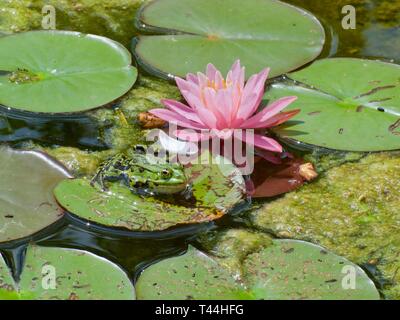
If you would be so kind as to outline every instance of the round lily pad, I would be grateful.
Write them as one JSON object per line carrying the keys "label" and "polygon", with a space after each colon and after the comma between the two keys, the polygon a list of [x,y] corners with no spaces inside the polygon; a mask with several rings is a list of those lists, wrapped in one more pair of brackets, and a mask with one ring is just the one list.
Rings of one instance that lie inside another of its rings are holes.
{"label": "round lily pad", "polygon": [[296,82],[275,83],[267,92],[265,99],[272,100],[289,95],[297,96],[298,100],[291,106],[302,111],[290,121],[274,130],[280,137],[327,148],[348,151],[382,151],[400,149],[400,65],[369,60],[346,58],[333,58],[318,61],[303,70],[289,74],[288,77]]}
{"label": "round lily pad", "polygon": [[137,69],[131,66],[131,54],[122,45],[114,41],[103,37],[67,31],[32,31],[0,38],[0,104],[8,108],[37,113],[67,113],[80,112],[105,105],[125,94],[133,85],[137,77]]}
{"label": "round lily pad", "polygon": [[143,196],[132,193],[128,188],[118,183],[112,184],[106,192],[97,187],[92,187],[87,179],[78,179],[62,181],[55,189],[54,193],[60,205],[75,216],[88,221],[107,227],[122,228],[131,231],[161,231],[177,225],[185,225],[212,221],[221,217],[230,211],[237,205],[242,202],[245,191],[244,180],[239,171],[232,164],[215,162],[210,164],[204,164],[200,162],[186,169],[186,175],[192,178],[192,199],[186,201],[180,196],[173,197]]}
{"label": "round lily pad", "polygon": [[[15,283],[10,274],[10,272],[0,258],[0,299],[22,299],[45,300],[131,300],[135,299],[135,294],[133,286],[126,274],[117,266],[113,263],[107,260],[88,252],[74,249],[50,248],[45,247],[29,246],[27,250],[24,269],[21,275],[19,283]],[[4,284],[2,288],[2,278]]]}
{"label": "round lily pad", "polygon": [[315,59],[321,52],[325,39],[325,32],[319,21],[309,13],[301,9],[279,1],[269,0],[226,0],[222,1],[208,0],[155,0],[144,6],[139,12],[136,23],[137,27],[144,32],[148,31],[158,35],[141,36],[133,40],[133,49],[139,62],[150,72],[163,77],[179,76],[183,78],[186,74],[205,70],[207,64],[212,63],[222,72],[228,72],[233,62],[239,58],[246,67],[247,77],[266,67],[271,67],[271,76],[276,76],[297,68]]}
{"label": "round lily pad", "polygon": [[289,240],[274,240],[273,244],[245,257],[242,263],[242,274],[231,275],[222,263],[192,247],[184,255],[164,260],[149,267],[142,272],[136,284],[137,299],[249,299],[253,300],[262,299],[274,300],[311,299],[379,299],[379,294],[375,286],[362,269],[345,259],[329,252],[318,246],[306,242]]}
{"label": "round lily pad", "polygon": [[135,286],[138,300],[157,300],[161,299],[174,300],[233,300],[251,298],[242,285],[238,284],[229,272],[221,267],[215,260],[190,245],[188,250],[185,254],[178,257],[167,259],[147,268],[140,276]]}
{"label": "round lily pad", "polygon": [[16,240],[30,236],[54,223],[62,217],[63,211],[57,204],[53,195],[53,188],[61,181],[71,177],[65,168],[60,164],[44,154],[39,152],[27,151],[17,151],[7,147],[0,147],[0,243]]}

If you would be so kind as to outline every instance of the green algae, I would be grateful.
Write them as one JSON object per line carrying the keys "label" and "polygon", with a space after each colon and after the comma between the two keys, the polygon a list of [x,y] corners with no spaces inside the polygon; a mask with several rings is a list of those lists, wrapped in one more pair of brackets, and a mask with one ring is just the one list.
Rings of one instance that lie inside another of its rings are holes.
{"label": "green algae", "polygon": [[116,107],[112,108],[102,108],[89,113],[89,116],[96,120],[99,124],[109,124],[109,129],[103,137],[107,145],[110,145],[113,149],[121,151],[126,150],[137,144],[147,144],[146,136],[149,131],[142,129],[138,121],[138,117],[139,113],[148,111],[150,109],[163,107],[161,103],[161,99],[179,99],[180,95],[178,89],[173,85],[167,81],[158,79],[151,77],[141,76],[132,90],[116,103]]}
{"label": "green algae", "polygon": [[41,12],[44,5],[52,5],[56,10],[56,28],[59,30],[69,30],[106,36],[115,40],[127,46],[130,42],[131,38],[137,34],[133,26],[133,19],[138,9],[146,0],[39,0],[3,0],[0,6],[0,11],[2,15],[0,22],[0,31],[9,33],[40,29],[43,17]]}
{"label": "green algae", "polygon": [[272,238],[265,233],[243,229],[226,229],[221,231],[210,231],[199,235],[197,239],[197,244],[217,261],[220,265],[228,270],[233,275],[239,278],[243,276],[243,269],[242,265],[246,257],[268,246],[272,245]]}
{"label": "green algae", "polygon": [[357,163],[347,163],[332,169],[323,174],[319,180],[285,196],[277,200],[261,205],[254,212],[249,212],[248,217],[251,225],[260,230],[271,232],[279,237],[305,240],[319,244],[336,253],[358,264],[369,264],[378,269],[383,279],[391,281],[382,289],[388,298],[400,299],[400,274],[396,273],[400,266],[400,258],[398,254],[400,247],[399,225],[400,215],[398,208],[400,204],[400,153],[382,153],[369,155]]}
{"label": "green algae", "polygon": [[400,2],[395,0],[390,0],[388,1],[375,1],[375,8],[374,13],[375,19],[379,22],[384,23],[389,26],[398,27],[398,22],[400,19]]}
{"label": "green algae", "polygon": [[[398,1],[388,0],[353,0],[350,4],[348,0],[327,1],[313,0],[306,1],[302,0],[288,0],[289,3],[299,6],[310,11],[316,15],[325,25],[332,42],[331,46],[327,46],[323,56],[334,55],[342,57],[356,57],[365,58],[366,56],[400,60],[400,42],[396,41],[396,28],[398,28],[400,5]],[[342,25],[342,19],[346,16],[342,12],[342,8],[351,4],[356,10],[356,29],[344,29]],[[373,32],[377,30],[380,32]]]}
{"label": "green algae", "polygon": [[326,150],[316,148],[310,153],[304,155],[304,161],[313,163],[315,170],[320,174],[330,169],[349,162],[356,162],[367,156],[367,153],[351,152],[334,151],[325,149]]}
{"label": "green algae", "polygon": [[36,29],[40,27],[42,17],[40,12],[32,10],[30,7],[32,1],[20,0],[3,0],[0,6],[0,33],[11,33],[27,31],[34,29]]}
{"label": "green algae", "polygon": [[98,168],[102,162],[112,155],[112,151],[92,152],[70,147],[58,147],[56,148],[43,148],[43,151],[47,153],[62,163],[75,177],[88,176],[93,176],[97,172]]}

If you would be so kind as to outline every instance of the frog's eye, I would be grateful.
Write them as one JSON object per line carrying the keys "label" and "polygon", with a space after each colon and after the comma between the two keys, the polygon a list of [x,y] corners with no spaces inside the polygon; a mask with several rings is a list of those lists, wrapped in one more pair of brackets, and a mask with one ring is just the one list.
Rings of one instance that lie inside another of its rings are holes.
{"label": "frog's eye", "polygon": [[163,169],[161,173],[162,177],[165,179],[167,179],[171,177],[172,175],[172,174],[171,170],[165,169]]}

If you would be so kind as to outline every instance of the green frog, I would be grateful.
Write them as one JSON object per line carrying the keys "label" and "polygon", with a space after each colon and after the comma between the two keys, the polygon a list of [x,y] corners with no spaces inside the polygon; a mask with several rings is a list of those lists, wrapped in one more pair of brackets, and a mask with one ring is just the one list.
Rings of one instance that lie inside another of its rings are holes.
{"label": "green frog", "polygon": [[146,152],[146,147],[142,146],[136,146],[130,155],[122,154],[118,154],[103,163],[94,177],[91,182],[92,187],[95,183],[99,184],[103,191],[108,191],[107,182],[116,182],[120,181],[134,193],[142,195],[171,194],[182,192],[185,193],[190,187],[182,165],[175,163],[171,163],[167,160],[155,162],[150,160],[149,156]]}

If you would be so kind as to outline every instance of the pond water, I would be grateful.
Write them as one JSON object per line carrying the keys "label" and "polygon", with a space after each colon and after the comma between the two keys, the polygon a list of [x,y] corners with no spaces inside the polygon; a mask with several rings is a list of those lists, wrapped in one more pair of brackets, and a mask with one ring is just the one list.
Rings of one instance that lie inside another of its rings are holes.
{"label": "pond water", "polygon": [[[34,241],[43,246],[56,246],[88,250],[115,262],[128,272],[131,278],[135,279],[143,268],[153,262],[169,256],[174,256],[186,251],[188,243],[196,243],[196,233],[206,228],[219,229],[241,227],[247,227],[240,215],[226,217],[214,223],[185,230],[179,229],[164,233],[150,234],[138,233],[133,236],[118,233],[110,234],[83,225],[66,215],[61,222],[35,235]],[[343,56],[375,58],[382,60],[400,63],[400,30],[399,26],[400,12],[400,1],[360,0],[352,2],[357,9],[357,30],[343,30],[341,8],[348,4],[347,0],[332,1],[328,0],[292,0],[288,2],[308,10],[317,16],[323,23],[329,37],[322,56]],[[30,141],[47,146],[57,145],[87,149],[95,151],[106,150],[109,146],[106,136],[107,124],[100,125],[89,117],[83,117],[52,119],[40,118],[33,120],[20,114],[10,114],[4,109],[0,114],[0,142],[19,147]],[[1,250],[10,262],[20,271],[21,265],[21,250],[27,243],[19,243],[6,244]],[[62,16],[62,23],[68,24],[68,15]],[[127,37],[117,37],[117,40],[126,43]],[[100,34],[109,35],[107,31],[100,28]],[[89,30],[78,30],[85,32]]]}

